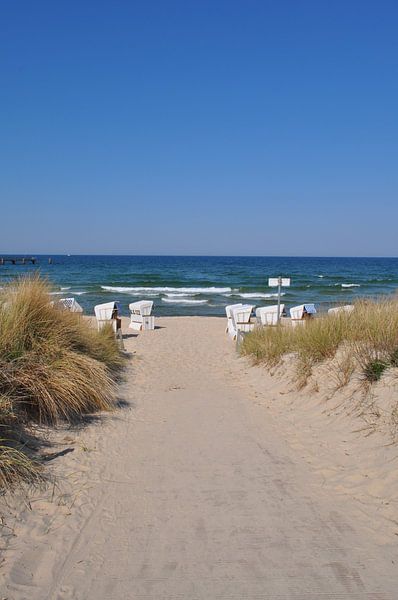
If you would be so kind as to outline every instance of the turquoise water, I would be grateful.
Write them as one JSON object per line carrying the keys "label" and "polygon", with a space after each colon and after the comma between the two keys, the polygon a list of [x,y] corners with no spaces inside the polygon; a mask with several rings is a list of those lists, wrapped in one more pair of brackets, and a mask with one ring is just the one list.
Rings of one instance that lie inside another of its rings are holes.
{"label": "turquoise water", "polygon": [[349,303],[359,296],[374,297],[393,294],[398,288],[398,258],[336,258],[282,257],[193,257],[141,256],[51,256],[53,263],[48,265],[48,256],[38,256],[38,265],[0,265],[0,286],[19,274],[39,272],[53,284],[54,297],[75,296],[88,314],[92,313],[95,304],[112,300],[120,300],[124,314],[128,314],[128,303],[145,297],[154,300],[156,315],[225,315],[225,305],[238,302],[250,303],[257,306],[276,304],[275,289],[268,287],[268,278],[280,275],[291,278],[291,287],[284,289],[283,302],[289,307],[307,302],[314,302],[321,311],[335,303]]}

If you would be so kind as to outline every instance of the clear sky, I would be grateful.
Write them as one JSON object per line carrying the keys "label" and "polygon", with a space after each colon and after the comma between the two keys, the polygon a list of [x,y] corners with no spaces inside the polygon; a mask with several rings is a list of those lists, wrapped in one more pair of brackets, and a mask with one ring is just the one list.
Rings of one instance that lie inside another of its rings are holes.
{"label": "clear sky", "polygon": [[398,1],[354,0],[241,0],[122,1],[2,0],[0,20],[0,253],[71,253],[289,255],[398,255]]}

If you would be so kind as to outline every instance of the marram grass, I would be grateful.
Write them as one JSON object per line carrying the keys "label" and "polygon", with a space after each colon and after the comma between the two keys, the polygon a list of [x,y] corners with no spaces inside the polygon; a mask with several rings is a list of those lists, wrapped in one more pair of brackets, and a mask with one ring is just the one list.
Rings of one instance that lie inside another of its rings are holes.
{"label": "marram grass", "polygon": [[0,490],[13,490],[21,481],[29,483],[39,483],[42,479],[42,470],[40,464],[30,458],[22,451],[11,446],[9,442],[0,438]]}
{"label": "marram grass", "polygon": [[[19,427],[32,421],[44,424],[56,424],[61,421],[72,421],[87,413],[112,410],[114,406],[114,381],[116,373],[121,368],[123,360],[111,329],[105,328],[98,332],[85,320],[78,315],[61,309],[51,304],[50,288],[46,282],[36,276],[21,278],[12,282],[1,291],[0,302],[0,426],[4,424],[12,432],[13,427]],[[37,467],[21,450],[17,450],[3,440],[0,445],[0,486],[10,487],[13,480],[21,477],[31,479],[37,474]]]}
{"label": "marram grass", "polygon": [[[257,362],[263,363],[269,367],[277,366],[287,353],[294,353],[297,358],[297,378],[300,384],[305,383],[314,365],[328,359],[334,358],[338,349],[342,349],[350,364],[354,363],[361,371],[364,379],[370,382],[378,380],[386,369],[396,367],[398,363],[398,300],[383,300],[378,302],[358,301],[352,314],[343,312],[309,320],[302,326],[294,328],[283,326],[256,329],[245,337],[241,347],[242,354],[250,356]],[[349,378],[345,372],[341,377],[341,382],[348,382]]]}

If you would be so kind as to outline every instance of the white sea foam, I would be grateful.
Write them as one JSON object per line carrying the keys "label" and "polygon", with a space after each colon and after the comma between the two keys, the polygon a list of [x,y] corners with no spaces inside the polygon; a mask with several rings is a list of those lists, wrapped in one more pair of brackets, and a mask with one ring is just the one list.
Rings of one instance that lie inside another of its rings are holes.
{"label": "white sea foam", "polygon": [[342,282],[341,287],[345,288],[360,287],[360,284],[351,283],[347,284],[343,283]]}
{"label": "white sea foam", "polygon": [[139,292],[144,294],[147,293],[169,293],[192,294],[222,294],[233,291],[230,287],[202,287],[204,288],[196,287],[148,287],[142,286],[144,287],[105,286],[101,286],[102,290],[130,294]]}
{"label": "white sea foam", "polygon": [[[138,292],[133,292],[117,291],[116,289],[116,293],[120,293],[127,294],[131,297],[137,297],[142,298],[144,295],[146,299],[147,298],[152,297],[156,298],[160,296],[160,292],[151,292],[147,291],[143,292],[144,291]],[[109,291],[115,291],[113,290],[106,290]]]}
{"label": "white sea foam", "polygon": [[200,294],[197,292],[189,292],[191,293],[185,292],[187,293],[166,293],[165,295],[169,298],[181,298],[185,297],[196,296]]}
{"label": "white sea foam", "polygon": [[324,278],[324,275],[317,275],[318,278]]}
{"label": "white sea foam", "polygon": [[71,289],[70,285],[69,287],[63,287],[59,288],[62,290],[60,291],[66,291]]}
{"label": "white sea foam", "polygon": [[146,299],[147,298],[151,297],[155,298],[159,297],[160,293],[158,292],[152,292],[146,291],[145,293],[141,292],[133,292],[129,293],[129,296],[135,297],[139,297],[142,298],[144,294]]}
{"label": "white sea foam", "polygon": [[[224,296],[229,297],[238,297],[248,299],[260,299],[277,298],[279,294],[275,293],[269,293],[254,292],[250,293],[235,293],[223,294]],[[281,295],[281,297],[285,295],[284,291]]]}
{"label": "white sea foam", "polygon": [[[277,298],[279,294],[275,293],[243,293],[239,294],[240,297],[249,299],[252,298]],[[279,295],[283,296],[286,294],[283,292]]]}
{"label": "white sea foam", "polygon": [[162,298],[162,301],[167,303],[184,304],[203,304],[207,303],[207,300],[196,300],[182,297],[178,299],[176,298]]}
{"label": "white sea foam", "polygon": [[[50,292],[49,295],[65,295],[65,291],[70,290],[70,288],[61,288],[61,291],[58,291]],[[88,293],[87,291],[74,291],[70,293],[74,296],[76,295],[79,296]]]}

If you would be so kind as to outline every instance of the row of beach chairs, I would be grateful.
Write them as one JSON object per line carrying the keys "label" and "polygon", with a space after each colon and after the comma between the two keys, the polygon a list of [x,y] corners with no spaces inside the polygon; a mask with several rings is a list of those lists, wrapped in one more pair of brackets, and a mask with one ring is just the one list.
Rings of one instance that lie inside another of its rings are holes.
{"label": "row of beach chairs", "polygon": [[[153,330],[155,327],[154,316],[152,315],[153,301],[143,300],[129,304],[130,316],[130,322],[129,327],[134,330]],[[116,301],[98,305],[97,304],[94,308],[95,315],[97,320],[98,329],[100,329],[108,323],[111,322],[113,327],[117,329],[121,326],[120,315],[120,303]]]}
{"label": "row of beach chairs", "polygon": [[[142,300],[129,304],[130,316],[130,322],[129,327],[134,330],[153,330],[155,327],[154,316],[152,315],[153,301]],[[116,301],[101,304],[94,306],[94,311],[97,322],[98,331],[107,324],[111,325],[116,334],[121,327],[120,313],[121,315],[120,303]],[[75,298],[64,298],[59,300],[57,304],[62,308],[71,312],[83,313],[83,309]]]}
{"label": "row of beach chairs", "polygon": [[[234,340],[239,332],[246,333],[250,331],[256,326],[276,326],[286,314],[284,304],[280,304],[278,313],[278,305],[258,307],[255,311],[255,319],[253,319],[253,312],[256,306],[240,303],[226,306],[227,324],[226,331]],[[153,330],[155,326],[155,320],[152,314],[153,306],[153,301],[142,300],[129,304],[130,316],[130,322],[129,327],[134,330]],[[96,305],[94,309],[98,330],[110,323],[116,335],[121,331],[120,303],[116,301]],[[314,304],[305,303],[290,309],[290,322],[292,326],[296,326],[313,317],[317,312]],[[64,298],[59,300],[57,304],[66,310],[73,312],[82,313],[83,309],[75,298]],[[329,309],[328,314],[337,314],[342,311],[350,312],[355,308],[352,304]]]}
{"label": "row of beach chairs", "polygon": [[[284,303],[279,305],[279,315],[278,312],[278,305],[260,307],[255,310],[255,320],[252,316],[255,308],[253,305],[238,304],[226,306],[227,324],[226,331],[232,339],[236,339],[238,332],[245,333],[251,331],[257,326],[274,326],[278,324],[282,318],[286,316],[285,307]],[[307,304],[309,303],[290,308],[290,324],[294,327],[313,317],[317,312],[314,304]],[[340,312],[346,312],[350,313],[354,309],[354,305],[346,305],[329,309],[327,314],[334,315]]]}

